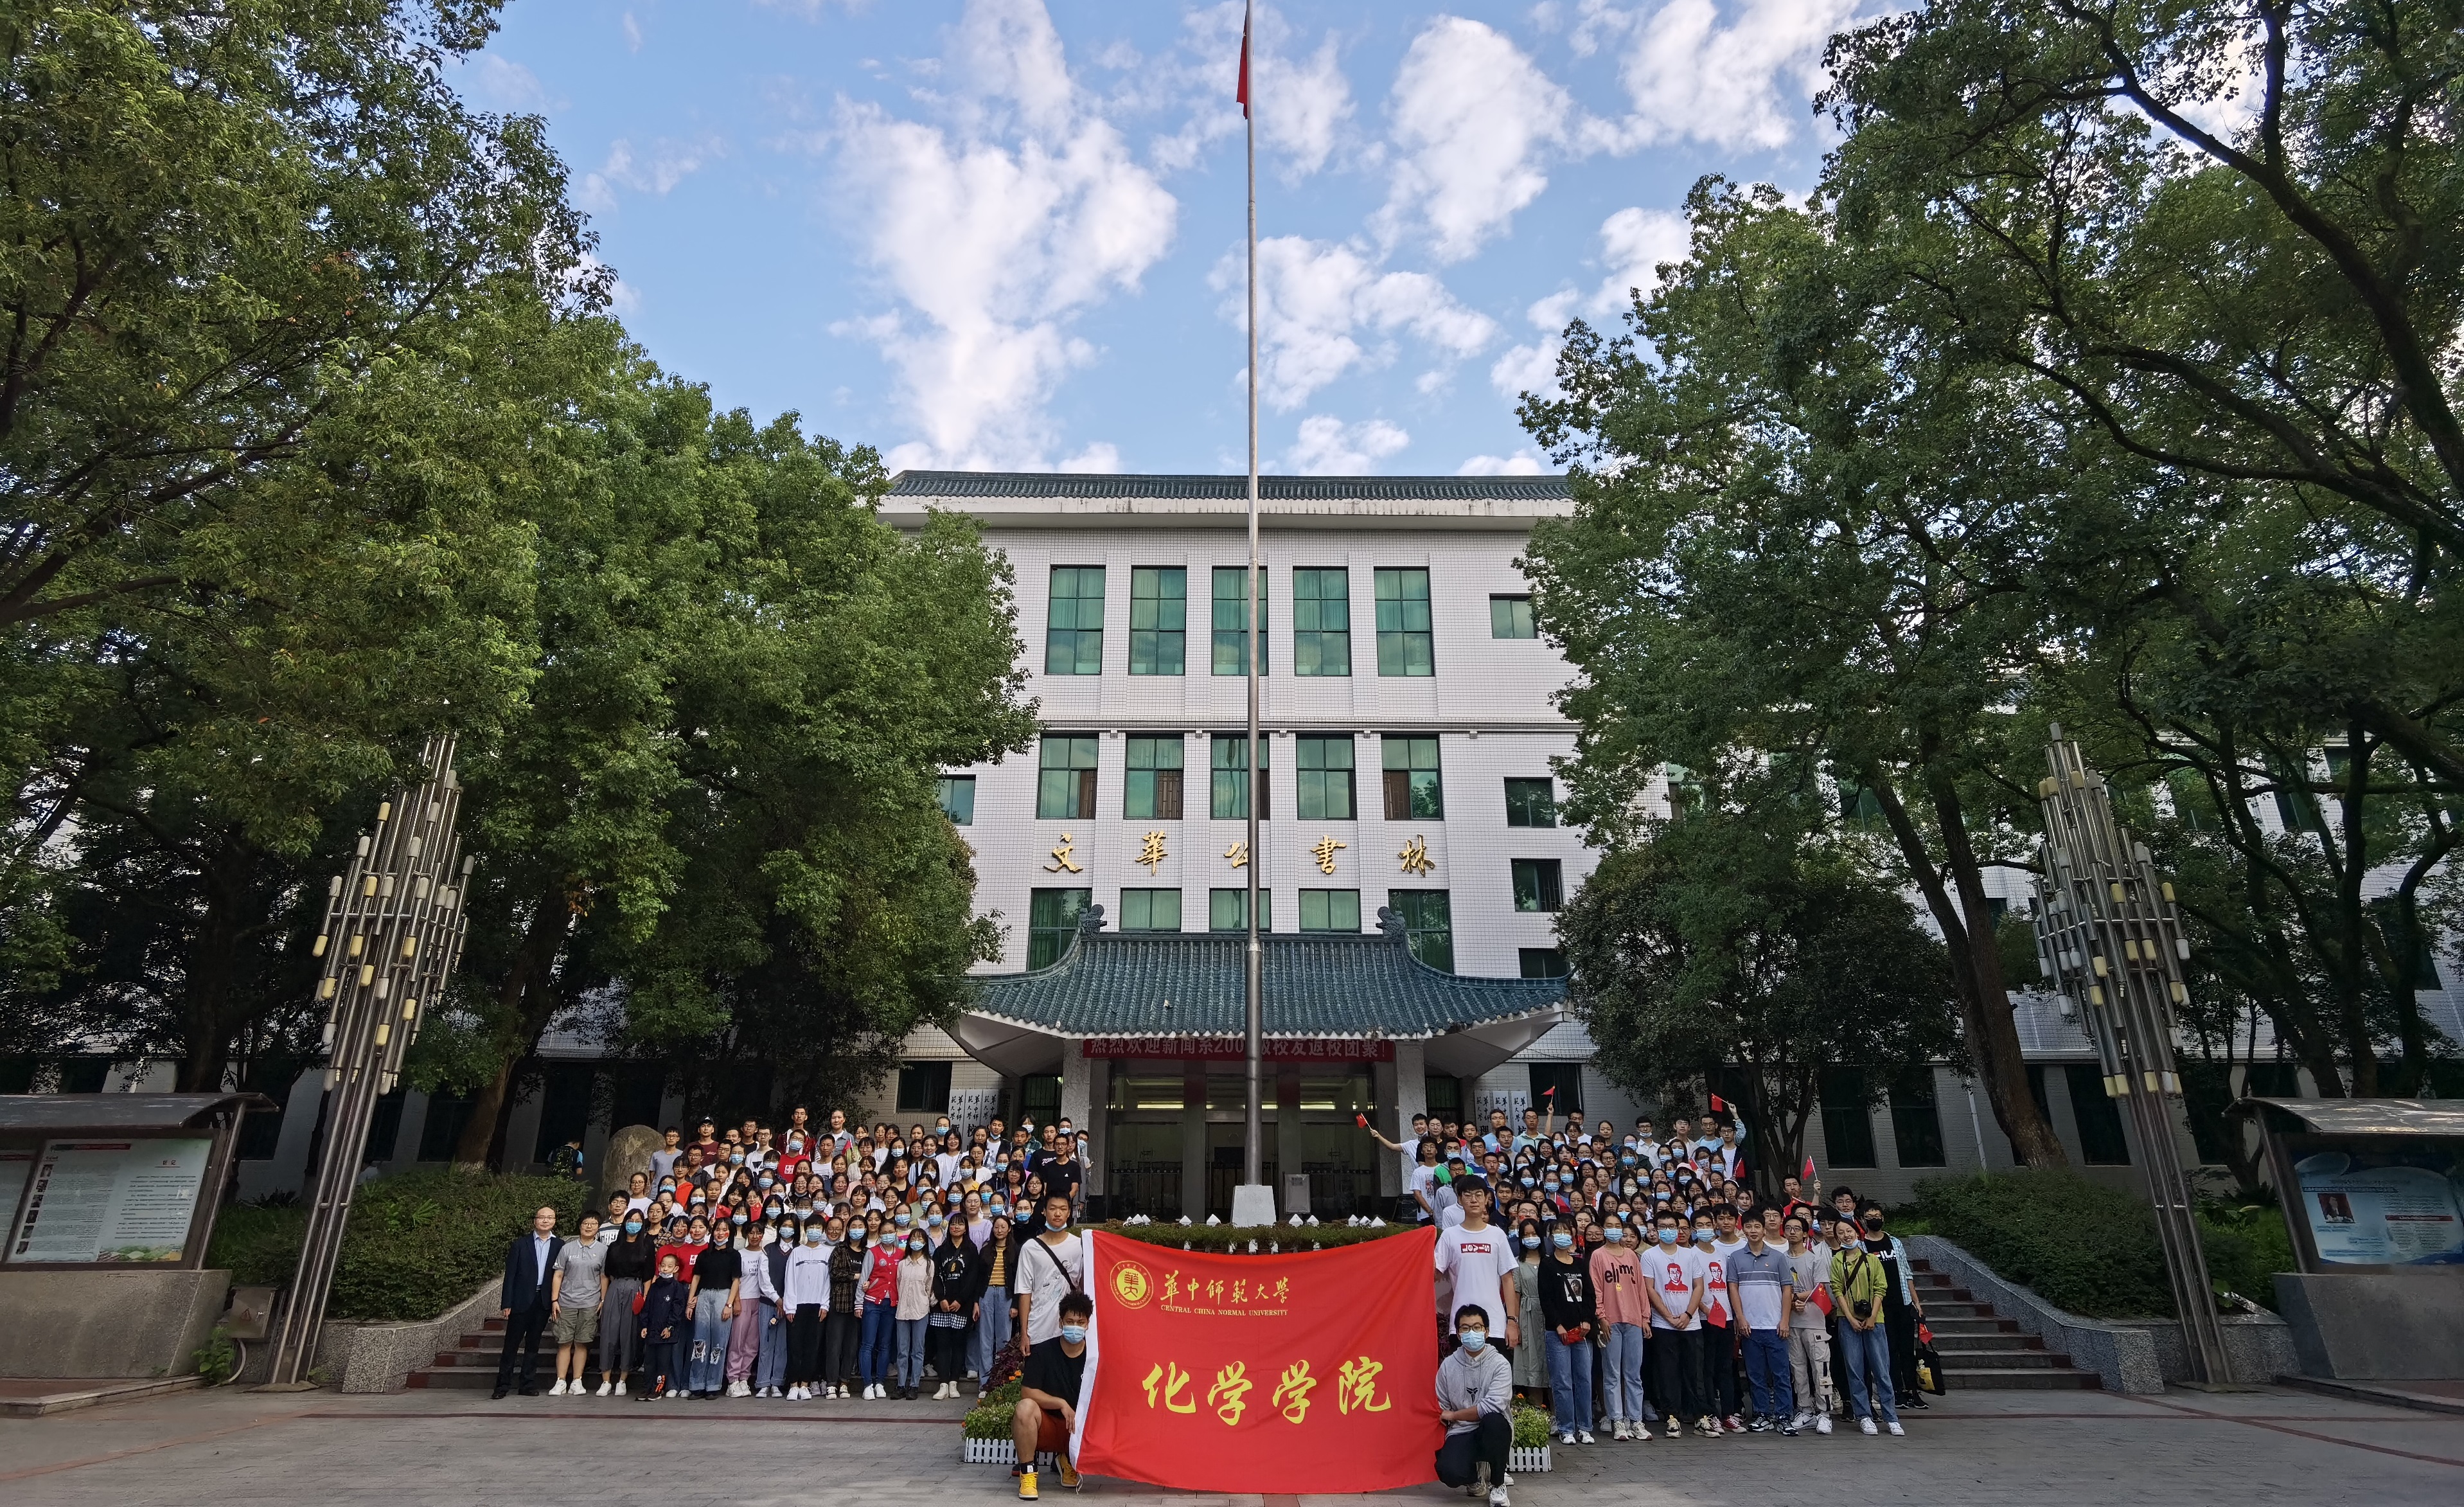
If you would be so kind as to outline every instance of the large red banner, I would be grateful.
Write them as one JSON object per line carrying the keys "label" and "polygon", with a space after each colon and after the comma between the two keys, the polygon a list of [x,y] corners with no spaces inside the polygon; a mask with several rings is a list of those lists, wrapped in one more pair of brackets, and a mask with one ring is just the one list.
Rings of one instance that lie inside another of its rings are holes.
{"label": "large red banner", "polygon": [[1180,1251],[1099,1231],[1089,1234],[1089,1290],[1096,1306],[1080,1412],[1077,1464],[1084,1471],[1190,1491],[1276,1494],[1368,1492],[1431,1481],[1443,1430],[1435,1395],[1434,1230],[1424,1230],[1323,1252],[1247,1256]]}

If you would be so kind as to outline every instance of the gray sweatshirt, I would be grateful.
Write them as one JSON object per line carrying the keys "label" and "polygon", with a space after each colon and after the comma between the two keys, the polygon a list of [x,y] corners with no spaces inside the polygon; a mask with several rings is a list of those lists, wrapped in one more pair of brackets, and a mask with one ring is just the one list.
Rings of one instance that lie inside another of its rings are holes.
{"label": "gray sweatshirt", "polygon": [[[1441,1410],[1452,1412],[1475,1407],[1484,1413],[1508,1414],[1512,1388],[1510,1361],[1493,1345],[1485,1347],[1476,1355],[1460,1347],[1441,1362],[1436,1375],[1436,1390]],[[1447,1424],[1448,1435],[1471,1431],[1478,1426],[1474,1422],[1453,1421]]]}

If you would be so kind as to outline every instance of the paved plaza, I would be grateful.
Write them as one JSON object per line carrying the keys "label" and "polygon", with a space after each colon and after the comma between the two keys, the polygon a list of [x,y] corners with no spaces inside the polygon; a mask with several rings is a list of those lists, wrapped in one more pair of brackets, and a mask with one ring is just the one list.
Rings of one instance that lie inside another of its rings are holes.
{"label": "paved plaza", "polygon": [[[858,1490],[871,1507],[953,1507],[1011,1499],[1004,1471],[957,1463],[957,1404],[765,1405],[486,1399],[436,1392],[364,1397],[187,1392],[37,1418],[0,1420],[0,1499],[15,1506],[172,1504],[592,1503],[594,1507],[730,1507],[848,1498]],[[2274,1389],[2232,1394],[1978,1393],[1944,1399],[1900,1441],[1856,1436],[1669,1441],[1562,1451],[1554,1474],[1517,1479],[1516,1507],[1580,1503],[1771,1503],[1772,1471],[1833,1484],[1859,1502],[1989,1503],[1995,1507],[2156,1499],[2174,1507],[2287,1502],[2455,1503],[2464,1500],[2464,1419]],[[1092,1477],[1083,1495],[1123,1507],[1290,1506],[1248,1496],[1171,1494]],[[1432,1486],[1384,1494],[1394,1503],[1461,1503],[1462,1496]]]}

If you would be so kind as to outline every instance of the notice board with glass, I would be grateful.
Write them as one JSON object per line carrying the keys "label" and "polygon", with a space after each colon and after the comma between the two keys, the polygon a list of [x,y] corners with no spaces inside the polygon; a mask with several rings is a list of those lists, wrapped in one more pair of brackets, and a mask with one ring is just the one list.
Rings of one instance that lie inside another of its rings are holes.
{"label": "notice board with glass", "polygon": [[100,1137],[46,1141],[33,1154],[16,1148],[0,1170],[17,1196],[8,1202],[15,1214],[0,1259],[9,1265],[177,1265],[186,1257],[212,1160],[213,1141],[209,1138]]}
{"label": "notice board with glass", "polygon": [[2286,1197],[2287,1223],[2306,1272],[2354,1272],[2464,1265],[2464,1138],[2351,1136],[2280,1131],[2270,1138],[2280,1195]]}

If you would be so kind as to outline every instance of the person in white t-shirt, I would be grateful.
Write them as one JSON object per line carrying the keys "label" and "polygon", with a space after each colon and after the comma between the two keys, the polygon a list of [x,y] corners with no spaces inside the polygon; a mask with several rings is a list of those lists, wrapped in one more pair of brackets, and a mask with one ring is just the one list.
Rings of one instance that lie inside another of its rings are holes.
{"label": "person in white t-shirt", "polygon": [[1506,1230],[1488,1223],[1489,1189],[1474,1179],[1454,1186],[1463,1222],[1440,1232],[1435,1246],[1435,1272],[1451,1284],[1441,1311],[1450,1313],[1469,1303],[1504,1319],[1499,1328],[1502,1345],[1509,1354],[1520,1341],[1517,1292],[1513,1277],[1518,1259]]}
{"label": "person in white t-shirt", "polygon": [[1727,1205],[1713,1205],[1696,1212],[1693,1221],[1694,1247],[1705,1256],[1705,1323],[1703,1340],[1704,1393],[1718,1427],[1743,1432],[1742,1399],[1738,1384],[1739,1332],[1727,1274],[1728,1255],[1747,1247],[1737,1232],[1733,1211]]}
{"label": "person in white t-shirt", "polygon": [[1648,1348],[1651,1400],[1667,1421],[1668,1437],[1679,1437],[1685,1416],[1697,1417],[1706,1434],[1714,1429],[1701,1386],[1702,1313],[1705,1299],[1706,1257],[1681,1240],[1679,1216],[1665,1209],[1656,1217],[1654,1245],[1639,1256],[1653,1332]]}
{"label": "person in white t-shirt", "polygon": [[1061,1323],[1060,1301],[1070,1293],[1085,1290],[1085,1246],[1080,1236],[1068,1230],[1072,1205],[1067,1193],[1047,1194],[1043,1207],[1044,1229],[1018,1245],[1015,1269],[1010,1274],[1013,1294],[1018,1302],[1028,1347],[1058,1337]]}

